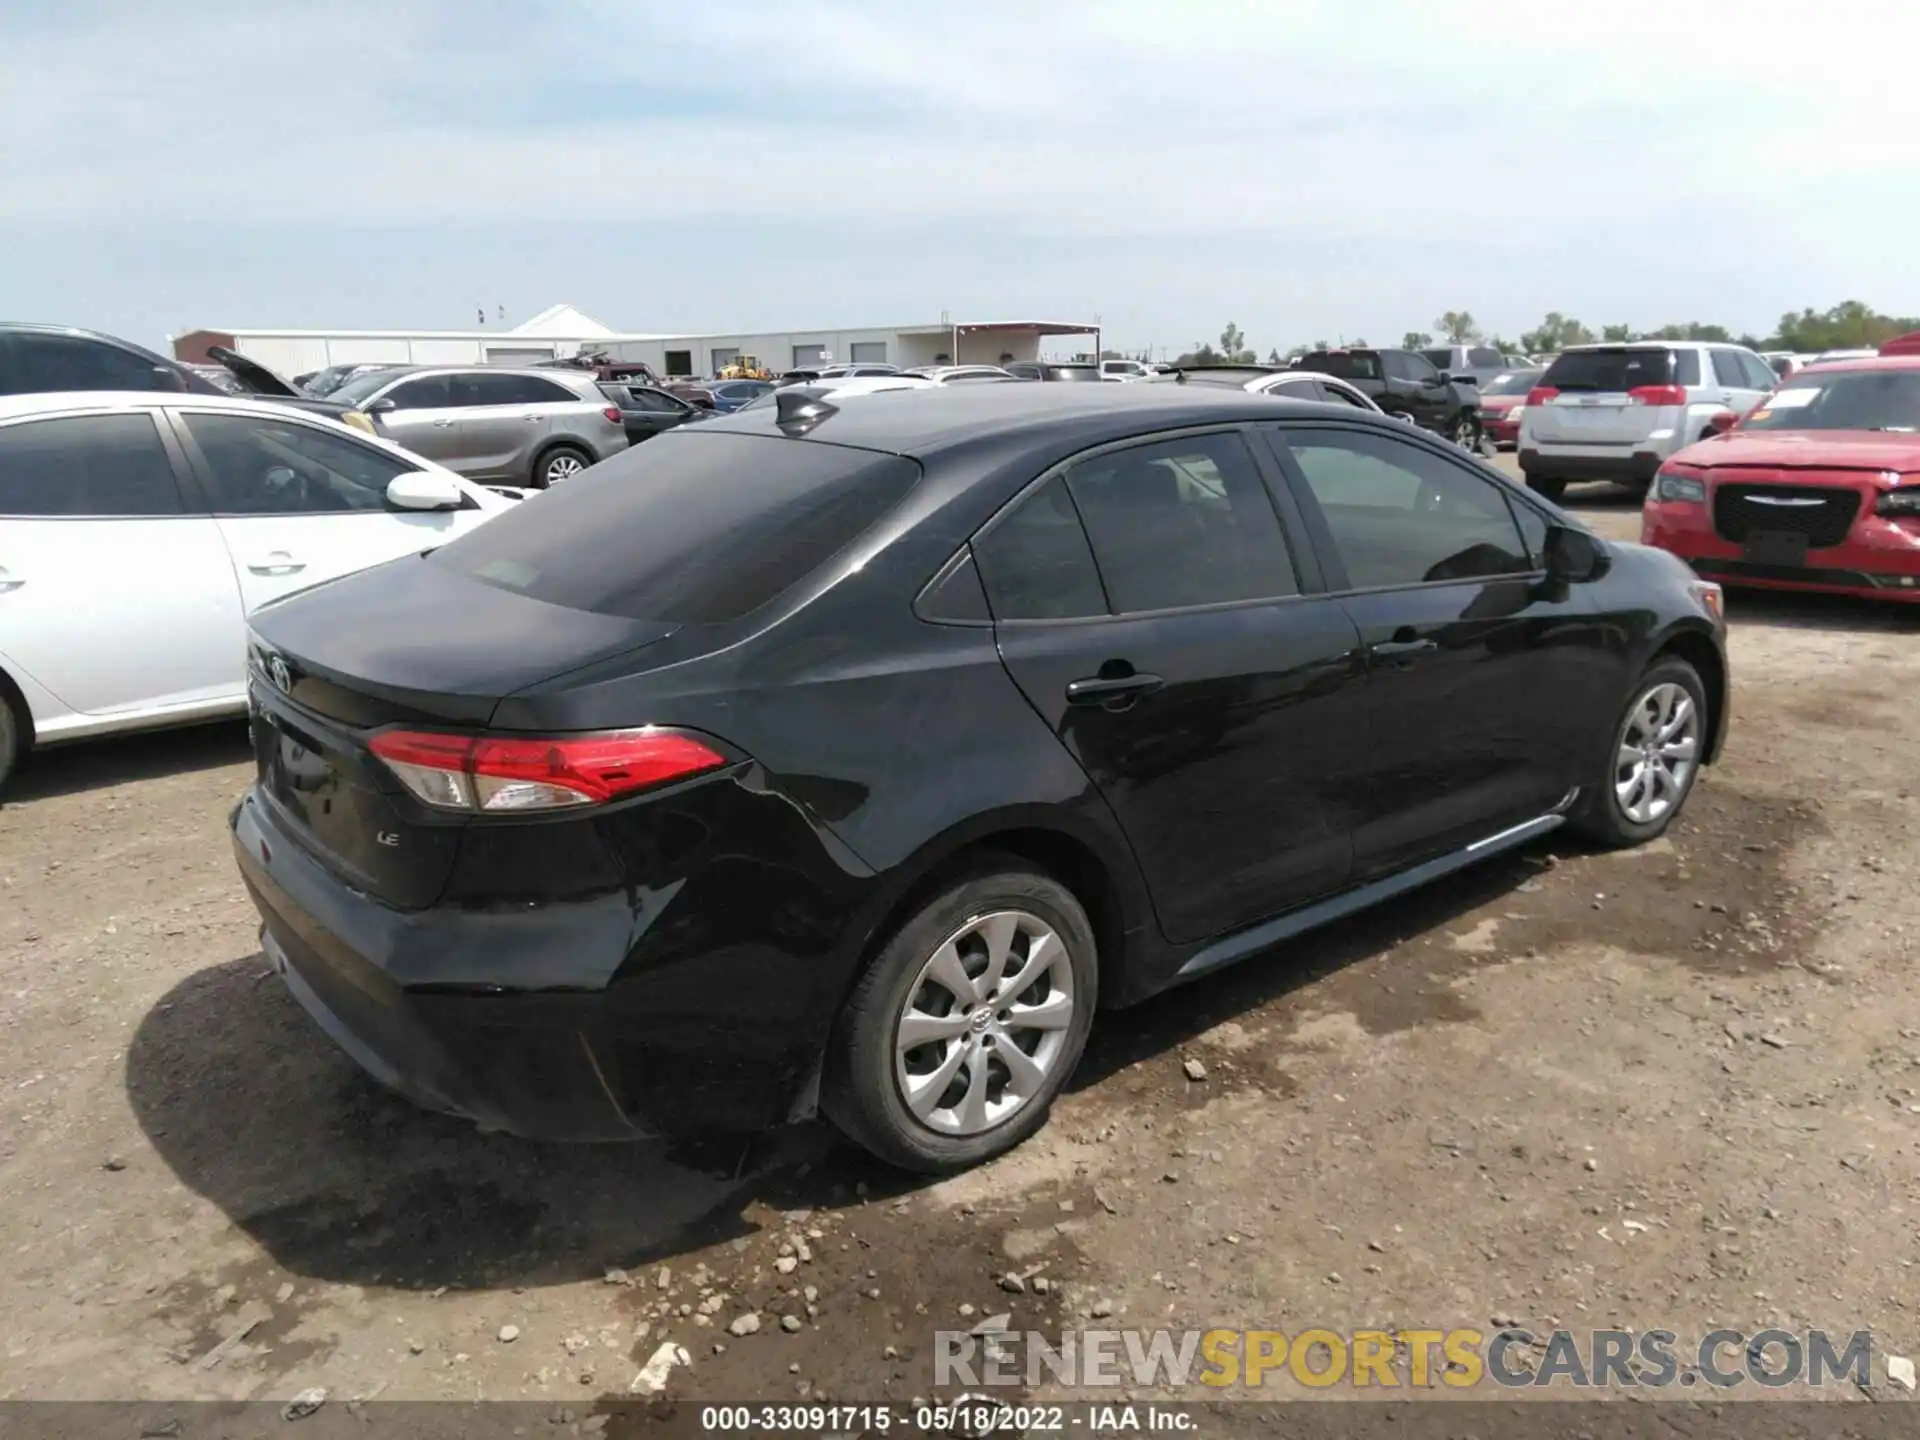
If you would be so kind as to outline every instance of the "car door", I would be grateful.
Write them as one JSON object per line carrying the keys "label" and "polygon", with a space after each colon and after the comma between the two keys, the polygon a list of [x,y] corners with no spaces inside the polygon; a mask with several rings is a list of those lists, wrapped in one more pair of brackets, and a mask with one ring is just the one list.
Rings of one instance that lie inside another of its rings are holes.
{"label": "car door", "polygon": [[459,510],[422,512],[392,508],[384,492],[394,477],[417,467],[383,449],[296,419],[265,414],[182,409],[175,412],[185,450],[206,493],[248,611],[288,593],[401,556],[435,548],[482,521],[491,513],[470,496]]}
{"label": "car door", "polygon": [[216,524],[181,486],[177,450],[147,409],[27,419],[0,426],[0,665],[16,669],[73,711],[93,716],[244,696],[244,629],[239,589]]}
{"label": "car door", "polygon": [[631,409],[623,406],[623,419],[626,423],[630,441],[636,443],[685,422],[693,412],[693,407],[661,391],[646,386],[630,386],[629,390]]}
{"label": "car door", "polygon": [[1718,401],[1737,415],[1743,415],[1756,406],[1761,395],[1747,371],[1738,352],[1730,348],[1714,347],[1707,352],[1710,360],[1711,378],[1719,390]]}
{"label": "car door", "polygon": [[1403,352],[1389,352],[1386,358],[1392,375],[1397,369],[1398,377],[1408,382],[1406,393],[1409,412],[1416,423],[1423,428],[1438,432],[1446,429],[1455,405],[1453,391],[1440,370],[1422,356]]}
{"label": "car door", "polygon": [[1075,756],[1111,807],[1140,860],[1164,934],[1176,942],[1196,941],[1236,929],[1342,886],[1349,875],[1352,796],[1347,783],[1354,734],[1364,718],[1365,690],[1356,629],[1338,602],[1320,595],[1311,551],[1290,543],[1260,463],[1239,428],[1162,437],[1088,453],[1034,485],[975,540],[974,555],[992,607],[1002,659],[1029,701]]}
{"label": "car door", "polygon": [[1610,717],[1625,680],[1586,587],[1547,584],[1541,560],[1548,522],[1544,512],[1469,461],[1417,437],[1329,422],[1291,422],[1269,431],[1329,581],[1365,647],[1368,674],[1366,740],[1346,757],[1355,767],[1354,878],[1368,880],[1468,844],[1553,809],[1592,767],[1593,716]]}
{"label": "car door", "polygon": [[435,374],[400,379],[387,390],[370,398],[367,406],[380,436],[424,458],[458,469],[454,462],[462,443],[455,425],[459,417],[451,399],[449,375]]}

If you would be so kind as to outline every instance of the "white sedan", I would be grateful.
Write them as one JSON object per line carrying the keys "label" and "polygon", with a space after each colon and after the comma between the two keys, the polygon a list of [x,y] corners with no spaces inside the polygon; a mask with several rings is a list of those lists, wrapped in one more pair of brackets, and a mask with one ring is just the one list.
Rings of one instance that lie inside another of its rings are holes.
{"label": "white sedan", "polygon": [[316,583],[438,545],[515,506],[517,502],[385,442],[318,416],[258,401],[186,394],[114,392],[0,396],[0,782],[29,746],[114,732],[195,722],[245,712],[245,616],[259,606]]}

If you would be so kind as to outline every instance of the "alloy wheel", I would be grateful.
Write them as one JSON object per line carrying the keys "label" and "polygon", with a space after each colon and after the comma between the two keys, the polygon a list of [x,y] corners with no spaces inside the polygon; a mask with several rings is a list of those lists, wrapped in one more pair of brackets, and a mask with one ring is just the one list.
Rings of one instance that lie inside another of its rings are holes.
{"label": "alloy wheel", "polygon": [[1452,437],[1455,444],[1461,448],[1471,452],[1477,448],[1474,425],[1470,419],[1462,418],[1456,424]]}
{"label": "alloy wheel", "polygon": [[548,484],[573,479],[586,468],[577,456],[567,452],[563,452],[550,457],[545,466],[545,477]]}
{"label": "alloy wheel", "polygon": [[1614,778],[1615,797],[1623,815],[1634,824],[1647,824],[1664,818],[1682,801],[1693,777],[1699,754],[1699,710],[1690,694],[1679,683],[1663,682],[1648,689],[1629,710],[1617,751]]}
{"label": "alloy wheel", "polygon": [[1053,1088],[1075,1007],[1072,966],[1065,944],[1050,924],[1028,911],[1003,910],[971,918],[931,954],[919,969],[895,1023],[895,1080],[908,1111],[923,1125],[946,1136],[971,1137],[1003,1123]]}

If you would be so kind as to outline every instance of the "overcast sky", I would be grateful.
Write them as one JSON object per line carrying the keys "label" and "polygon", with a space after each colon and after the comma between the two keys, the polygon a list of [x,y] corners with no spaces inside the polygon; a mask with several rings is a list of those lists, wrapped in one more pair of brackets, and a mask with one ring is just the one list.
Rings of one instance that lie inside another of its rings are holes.
{"label": "overcast sky", "polygon": [[1235,320],[1259,349],[1345,335],[1387,343],[1457,307],[1511,336],[1554,309],[1597,325],[1705,320],[1766,333],[1783,310],[1859,298],[1891,313],[1920,314],[1920,88],[1898,80],[1920,30],[1895,4],[1733,5],[1687,0],[1566,7],[1374,0],[1036,0],[917,4],[824,0],[638,3],[634,0],[334,0],[322,5],[0,0],[0,316],[85,324],[149,343],[194,326],[454,328],[505,307],[508,325],[564,300],[625,331],[702,332],[1026,318],[1101,318],[1110,343],[1180,349]]}

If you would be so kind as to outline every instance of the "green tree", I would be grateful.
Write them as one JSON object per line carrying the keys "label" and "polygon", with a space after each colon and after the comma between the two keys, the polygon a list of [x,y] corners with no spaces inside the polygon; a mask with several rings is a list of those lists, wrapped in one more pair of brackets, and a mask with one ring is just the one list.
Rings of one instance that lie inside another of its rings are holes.
{"label": "green tree", "polygon": [[1220,352],[1225,363],[1253,363],[1257,357],[1255,352],[1246,347],[1244,334],[1235,323],[1229,322],[1220,336]]}
{"label": "green tree", "polygon": [[1639,338],[1661,340],[1683,340],[1729,342],[1732,334],[1724,327],[1695,321],[1690,321],[1683,324],[1670,324],[1648,333]]}
{"label": "green tree", "polygon": [[1896,336],[1920,328],[1920,318],[1886,315],[1857,300],[1847,300],[1822,313],[1806,307],[1797,315],[1790,312],[1782,315],[1775,338],[1779,348],[1802,352],[1816,352],[1828,349],[1877,347]]}
{"label": "green tree", "polygon": [[1400,347],[1407,350],[1419,350],[1431,347],[1433,343],[1433,337],[1428,332],[1410,331],[1404,333]]}
{"label": "green tree", "polygon": [[1556,352],[1573,345],[1594,343],[1596,339],[1594,333],[1578,321],[1565,316],[1558,312],[1549,312],[1536,329],[1523,333],[1520,339],[1521,346],[1530,353]]}
{"label": "green tree", "polygon": [[1616,343],[1630,342],[1638,338],[1636,333],[1630,325],[1624,324],[1603,326],[1600,338],[1605,342]]}
{"label": "green tree", "polygon": [[1276,366],[1284,363],[1280,353],[1276,347],[1271,347],[1265,363]]}
{"label": "green tree", "polygon": [[1435,330],[1444,336],[1449,344],[1467,344],[1478,340],[1481,333],[1471,313],[1464,311],[1446,311],[1433,322]]}

